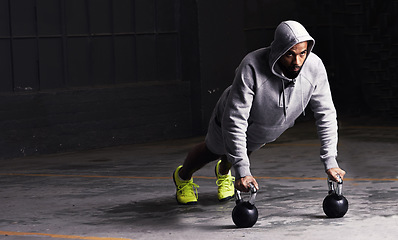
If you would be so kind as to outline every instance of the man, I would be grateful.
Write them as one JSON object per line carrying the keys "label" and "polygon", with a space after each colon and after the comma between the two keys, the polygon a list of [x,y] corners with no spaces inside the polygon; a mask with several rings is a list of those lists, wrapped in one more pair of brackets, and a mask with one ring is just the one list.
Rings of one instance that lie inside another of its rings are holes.
{"label": "man", "polygon": [[[337,152],[337,118],[332,98],[325,68],[320,58],[312,52],[315,42],[302,25],[294,21],[285,21],[278,26],[271,46],[257,50],[248,54],[242,61],[237,69],[233,84],[224,91],[213,111],[205,141],[197,145],[188,155],[183,164],[176,169],[173,176],[176,187],[176,199],[179,204],[197,204],[197,186],[192,179],[193,173],[212,161],[219,159],[216,166],[216,171],[218,190],[218,197],[220,201],[231,199],[234,194],[234,178],[236,189],[247,192],[251,183],[258,189],[258,184],[250,171],[249,154],[267,143],[274,141],[286,130],[294,125],[294,121],[303,113],[308,103],[314,113],[318,133],[321,143],[320,158],[324,165],[327,175],[337,182],[338,175],[344,177],[345,171],[340,169],[336,160]],[[236,178],[232,177],[229,169],[234,166]]]}

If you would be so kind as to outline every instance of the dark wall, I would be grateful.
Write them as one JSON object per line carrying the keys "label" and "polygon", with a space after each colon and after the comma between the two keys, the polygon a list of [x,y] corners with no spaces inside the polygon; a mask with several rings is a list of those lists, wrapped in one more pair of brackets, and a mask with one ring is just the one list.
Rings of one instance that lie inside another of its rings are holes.
{"label": "dark wall", "polygon": [[37,92],[42,90],[61,89],[79,87],[89,88],[95,86],[114,86],[119,84],[154,81],[171,81],[180,80],[180,42],[179,38],[180,6],[178,0],[89,0],[85,1],[75,0],[18,0],[12,1],[0,0],[1,15],[0,36],[0,45],[2,50],[0,71],[2,78],[0,85],[0,92]]}
{"label": "dark wall", "polygon": [[200,60],[201,92],[202,126],[204,133],[207,126],[207,124],[211,115],[213,108],[224,89],[232,83],[235,70],[246,53],[245,38],[243,28],[243,1],[237,0],[218,0],[216,1],[206,0],[197,1],[198,7],[198,37],[200,45],[199,50]]}
{"label": "dark wall", "polygon": [[111,146],[165,139],[185,137],[191,133],[190,90],[189,84],[175,81],[167,83],[152,83],[120,86],[111,88],[96,88],[67,91],[44,91],[34,94],[4,94],[0,96],[1,102],[0,106],[1,120],[0,130],[1,134],[0,143],[1,158],[68,151]]}
{"label": "dark wall", "polygon": [[365,115],[369,115],[376,116],[398,122],[398,76],[396,70],[398,66],[398,20],[397,16],[398,12],[398,1],[391,0],[385,1],[369,1],[363,0],[351,5],[345,4],[333,5],[333,24],[335,31],[335,41],[334,48],[336,52],[334,59],[336,68],[336,78],[335,91],[338,96],[338,105],[343,113],[354,113],[358,116]]}
{"label": "dark wall", "polygon": [[[195,12],[196,7],[193,1],[167,0],[33,0],[0,1],[0,135],[0,158],[18,157],[38,153],[49,153],[101,147],[139,142],[192,136],[193,130],[191,95],[190,69],[195,69],[198,56],[181,49],[193,49],[197,37],[197,31],[189,38],[181,36],[187,25],[197,26],[197,20],[185,14],[185,10],[190,9]],[[182,59],[186,59],[188,54],[191,60],[182,63]]]}

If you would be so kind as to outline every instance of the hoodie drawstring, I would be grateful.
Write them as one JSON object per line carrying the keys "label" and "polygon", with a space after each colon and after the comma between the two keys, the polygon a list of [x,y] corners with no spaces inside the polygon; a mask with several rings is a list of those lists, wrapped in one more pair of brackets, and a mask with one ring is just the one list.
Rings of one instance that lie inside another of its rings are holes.
{"label": "hoodie drawstring", "polygon": [[[285,120],[286,122],[287,120],[287,108],[286,103],[285,88],[285,84],[283,79],[281,79],[282,83],[282,94],[283,100],[282,98],[283,104],[283,109]],[[303,90],[302,81],[300,77],[300,81],[301,97],[301,104],[302,112],[303,116],[305,116],[305,112],[303,96]],[[295,79],[294,78],[293,83],[295,83]]]}
{"label": "hoodie drawstring", "polygon": [[302,112],[303,116],[305,116],[305,110],[303,100],[303,87],[301,78],[300,79],[301,96],[301,100]]}
{"label": "hoodie drawstring", "polygon": [[285,90],[285,86],[284,81],[285,80],[281,79],[282,83],[282,87],[283,103],[283,109],[284,113],[285,121],[287,121],[287,114],[286,103]]}

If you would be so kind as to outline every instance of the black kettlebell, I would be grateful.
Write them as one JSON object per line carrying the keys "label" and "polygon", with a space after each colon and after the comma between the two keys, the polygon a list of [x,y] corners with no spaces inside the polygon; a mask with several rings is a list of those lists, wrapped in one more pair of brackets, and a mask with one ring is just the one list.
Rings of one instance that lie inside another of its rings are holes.
{"label": "black kettlebell", "polygon": [[325,198],[323,202],[323,210],[326,215],[331,218],[340,218],[344,216],[348,210],[348,200],[342,195],[343,181],[340,177],[341,176],[338,176],[339,180],[337,182],[337,186],[336,188],[336,183],[334,182],[329,178],[328,177],[328,182],[329,190],[328,194]]}
{"label": "black kettlebell", "polygon": [[242,228],[247,228],[251,227],[257,222],[258,216],[258,211],[254,204],[256,195],[257,194],[257,190],[251,183],[250,186],[250,197],[249,201],[243,201],[241,197],[240,192],[241,191],[237,190],[235,195],[236,199],[236,205],[233,210],[232,213],[232,217],[233,221],[237,227]]}

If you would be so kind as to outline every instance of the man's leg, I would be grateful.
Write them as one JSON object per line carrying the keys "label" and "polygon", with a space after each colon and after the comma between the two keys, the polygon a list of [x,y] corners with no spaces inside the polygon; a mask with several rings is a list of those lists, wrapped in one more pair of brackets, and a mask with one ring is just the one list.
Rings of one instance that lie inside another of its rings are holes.
{"label": "man's leg", "polygon": [[[219,174],[223,175],[228,174],[229,170],[231,169],[232,165],[227,159],[226,155],[222,155],[221,158],[221,162],[219,164]],[[247,151],[248,156],[250,156],[252,152],[253,151]]]}
{"label": "man's leg", "polygon": [[222,155],[221,157],[221,161],[220,161],[218,170],[220,175],[224,175],[228,174],[230,169],[231,169],[232,165],[227,159],[226,155]]}
{"label": "man's leg", "polygon": [[179,175],[182,180],[188,180],[192,178],[193,173],[197,171],[203,167],[208,163],[215,160],[219,159],[220,156],[213,153],[208,149],[204,141],[194,147],[188,154],[184,162],[182,167],[179,172]]}
{"label": "man's leg", "polygon": [[208,163],[212,161],[217,160],[220,156],[214,154],[209,150],[204,142],[195,146],[188,154],[183,164],[176,169],[173,175],[173,179],[175,183],[176,187],[176,199],[179,204],[196,204],[198,195],[197,196],[197,191],[198,185],[194,183],[192,177],[193,173],[200,169]]}

